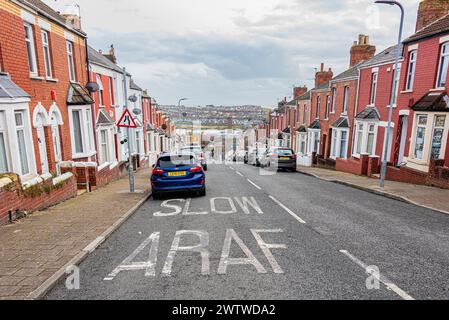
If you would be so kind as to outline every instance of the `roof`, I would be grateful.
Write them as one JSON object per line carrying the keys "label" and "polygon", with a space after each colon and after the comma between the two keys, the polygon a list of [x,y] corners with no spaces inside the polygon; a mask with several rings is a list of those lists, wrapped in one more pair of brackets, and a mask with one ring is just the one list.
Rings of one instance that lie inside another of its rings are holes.
{"label": "roof", "polygon": [[331,81],[336,81],[351,78],[358,77],[359,75],[359,66],[364,62],[360,62],[351,68],[343,72],[332,79]]}
{"label": "roof", "polygon": [[18,2],[31,7],[37,11],[59,23],[72,30],[83,35],[84,36],[86,35],[83,31],[74,29],[68,25],[66,20],[62,15],[40,0],[17,0]]}
{"label": "roof", "polygon": [[[364,68],[376,65],[395,60],[397,55],[397,51],[398,45],[396,45],[388,48],[376,55],[371,59],[364,62],[359,65],[358,68]],[[403,48],[402,44],[400,48],[400,49],[402,53]]]}
{"label": "roof", "polygon": [[122,69],[117,65],[107,58],[102,54],[90,46],[88,46],[88,56],[90,63],[91,63],[105,67],[118,72],[123,72],[123,69]]}
{"label": "roof", "polygon": [[420,30],[419,29],[416,33],[405,40],[402,42],[405,44],[412,42],[415,42],[422,39],[440,35],[440,34],[449,32],[449,14],[447,14],[447,15],[443,17],[429,25]]}
{"label": "roof", "polygon": [[329,87],[330,81],[326,82],[313,89],[313,90],[317,91],[315,90],[322,90],[329,89]]}
{"label": "roof", "polygon": [[298,98],[298,101],[303,101],[312,99],[311,98],[311,90],[310,90]]}
{"label": "roof", "polygon": [[87,89],[78,84],[74,83],[70,83],[67,99],[67,104],[70,105],[89,105],[94,103],[94,101],[87,90]]}
{"label": "roof", "polygon": [[152,124],[147,123],[146,127],[147,131],[157,131],[156,127]]}
{"label": "roof", "polygon": [[449,112],[449,98],[446,92],[429,92],[418,101],[417,101],[415,105],[410,108],[414,111],[445,112]]}
{"label": "roof", "polygon": [[23,90],[11,80],[11,79],[8,75],[4,75],[0,74],[0,98],[29,98],[30,96]]}
{"label": "roof", "polygon": [[349,122],[347,117],[340,117],[337,121],[332,124],[332,127],[335,128],[349,128]]}
{"label": "roof", "polygon": [[309,127],[309,129],[321,129],[320,124],[320,120],[318,119],[314,121]]}
{"label": "roof", "polygon": [[291,127],[290,126],[288,127],[287,128],[283,130],[283,133],[287,134],[291,134]]}
{"label": "roof", "polygon": [[286,105],[291,106],[297,106],[297,100],[295,99],[291,101],[286,104]]}
{"label": "roof", "polygon": [[134,90],[141,91],[143,91],[143,89],[138,86],[134,81],[135,80],[131,79],[130,84],[130,88]]}
{"label": "roof", "polygon": [[357,120],[380,120],[380,115],[376,107],[372,106],[367,106],[364,110],[359,113],[356,117]]}
{"label": "roof", "polygon": [[97,125],[110,125],[115,124],[115,122],[112,118],[109,113],[105,112],[107,111],[103,109],[105,108],[100,108],[100,109],[97,121]]}
{"label": "roof", "polygon": [[306,126],[302,125],[297,129],[297,132],[303,133],[307,132],[307,130]]}

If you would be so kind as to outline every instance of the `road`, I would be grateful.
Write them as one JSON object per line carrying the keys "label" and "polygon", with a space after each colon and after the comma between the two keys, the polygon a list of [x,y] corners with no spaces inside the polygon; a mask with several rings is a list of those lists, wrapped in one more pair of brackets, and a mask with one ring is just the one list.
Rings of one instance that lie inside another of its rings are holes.
{"label": "road", "polygon": [[183,199],[181,194],[177,199],[155,201],[151,199],[80,265],[80,290],[68,290],[63,280],[47,295],[47,299],[284,299],[359,299],[364,300],[449,299],[449,216],[344,186],[323,181],[297,173],[279,173],[275,175],[260,175],[259,169],[250,166],[249,165],[213,165],[207,173],[208,193],[204,198]]}

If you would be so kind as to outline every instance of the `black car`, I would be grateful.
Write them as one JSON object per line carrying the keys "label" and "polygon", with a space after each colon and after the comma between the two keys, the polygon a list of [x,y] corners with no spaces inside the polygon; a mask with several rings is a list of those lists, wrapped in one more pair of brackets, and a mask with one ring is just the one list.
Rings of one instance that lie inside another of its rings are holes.
{"label": "black car", "polygon": [[276,147],[278,148],[273,148],[269,149],[268,153],[262,158],[261,162],[261,166],[265,168],[280,169],[292,171],[296,171],[297,165],[297,157],[295,153],[292,149],[288,148]]}

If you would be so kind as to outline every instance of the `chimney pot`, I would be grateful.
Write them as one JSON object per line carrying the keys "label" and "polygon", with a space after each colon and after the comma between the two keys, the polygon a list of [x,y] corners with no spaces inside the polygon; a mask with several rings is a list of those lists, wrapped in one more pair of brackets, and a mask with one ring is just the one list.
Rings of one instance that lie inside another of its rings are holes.
{"label": "chimney pot", "polygon": [[424,28],[441,18],[448,14],[449,14],[449,2],[442,0],[425,0],[420,3],[418,11],[417,21],[416,28],[416,32]]}

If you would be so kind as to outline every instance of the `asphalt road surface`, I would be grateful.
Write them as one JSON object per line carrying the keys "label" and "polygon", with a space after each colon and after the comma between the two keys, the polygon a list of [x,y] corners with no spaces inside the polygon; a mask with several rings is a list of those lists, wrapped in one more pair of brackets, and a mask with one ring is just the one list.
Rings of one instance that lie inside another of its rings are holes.
{"label": "asphalt road surface", "polygon": [[262,299],[377,299],[397,300],[406,299],[449,299],[449,216],[344,186],[326,182],[300,174],[283,172],[273,175],[261,175],[259,169],[250,166],[233,164],[228,166],[214,164],[207,173],[208,197],[198,198],[183,194],[175,195],[174,199],[150,200],[88,258],[80,265],[80,290],[68,290],[65,278],[47,295],[46,299],[249,299],[253,300]]}

